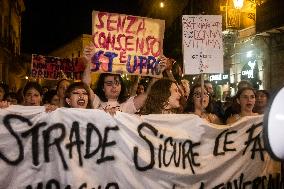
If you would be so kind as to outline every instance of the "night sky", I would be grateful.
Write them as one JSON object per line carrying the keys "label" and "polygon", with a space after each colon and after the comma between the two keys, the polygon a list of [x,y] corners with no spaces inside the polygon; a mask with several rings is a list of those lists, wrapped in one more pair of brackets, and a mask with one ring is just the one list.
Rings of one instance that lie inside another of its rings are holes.
{"label": "night sky", "polygon": [[92,10],[111,12],[135,15],[138,15],[139,6],[138,5],[137,0],[68,0],[24,0],[26,8],[22,18],[22,53],[29,53],[46,54],[82,34],[91,34],[92,19],[91,16]]}

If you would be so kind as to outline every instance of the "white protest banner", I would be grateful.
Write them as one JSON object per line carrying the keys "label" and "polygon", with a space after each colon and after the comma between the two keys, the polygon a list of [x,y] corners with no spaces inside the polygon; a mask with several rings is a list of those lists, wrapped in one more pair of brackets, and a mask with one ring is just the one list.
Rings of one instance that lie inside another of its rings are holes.
{"label": "white protest banner", "polygon": [[171,114],[139,116],[119,112],[113,117],[100,110],[74,109],[62,108],[50,113],[45,113],[43,107],[32,107],[12,106],[7,109],[0,111],[1,122],[0,131],[0,167],[2,171],[0,177],[0,188],[11,189],[99,189],[112,188],[151,188],[155,189],[164,188],[187,188],[191,189],[220,188],[280,188],[279,164],[271,160],[263,145],[262,136],[262,116],[247,117],[230,127],[216,128],[198,117],[190,114],[177,115]]}
{"label": "white protest banner", "polygon": [[162,55],[165,23],[164,20],[153,19],[149,18],[112,13],[93,11],[92,15],[93,25],[92,23],[93,45],[91,48],[91,62],[92,66],[91,68],[92,72],[104,72],[121,73],[137,75],[156,76],[161,74],[157,59]]}
{"label": "white protest banner", "polygon": [[183,46],[184,66],[184,70],[185,74],[215,73],[223,73],[223,53],[222,30],[222,19],[221,15],[182,15],[183,39]]}
{"label": "white protest banner", "polygon": [[82,62],[80,58],[68,59],[70,58],[63,58],[33,54],[32,56],[31,71],[31,77],[35,78],[52,79],[56,80],[57,79],[61,78],[62,72],[65,74],[67,80],[68,79],[77,80],[81,79],[85,67],[83,61]]}

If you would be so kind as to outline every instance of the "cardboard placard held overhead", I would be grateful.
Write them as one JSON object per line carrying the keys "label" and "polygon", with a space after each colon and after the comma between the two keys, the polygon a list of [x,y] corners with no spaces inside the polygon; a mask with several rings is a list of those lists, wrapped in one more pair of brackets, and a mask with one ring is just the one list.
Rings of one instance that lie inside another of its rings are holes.
{"label": "cardboard placard held overhead", "polygon": [[76,80],[80,80],[82,77],[85,68],[84,63],[81,59],[77,57],[72,59],[49,56],[46,56],[34,54],[32,55],[31,70],[31,77],[41,79],[45,79],[54,80],[61,79],[63,74],[67,78],[65,79]]}
{"label": "cardboard placard held overhead", "polygon": [[121,73],[137,75],[154,76],[160,75],[158,58],[162,55],[165,23],[163,20],[154,19],[142,17],[126,15],[122,14],[93,11],[92,15],[93,25],[92,23],[93,43],[91,51],[91,68],[92,72],[102,72]]}
{"label": "cardboard placard held overhead", "polygon": [[214,73],[223,73],[223,53],[222,30],[222,19],[221,15],[182,15],[183,37],[183,45],[184,67],[184,73],[187,74]]}

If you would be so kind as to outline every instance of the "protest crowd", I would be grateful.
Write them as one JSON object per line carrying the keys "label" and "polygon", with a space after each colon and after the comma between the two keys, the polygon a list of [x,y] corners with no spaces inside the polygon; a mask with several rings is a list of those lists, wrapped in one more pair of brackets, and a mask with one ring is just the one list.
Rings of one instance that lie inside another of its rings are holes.
{"label": "protest crowd", "polygon": [[103,110],[113,115],[118,111],[134,114],[170,114],[174,113],[179,114],[195,114],[211,123],[223,125],[224,124],[232,124],[242,117],[263,114],[268,104],[270,93],[266,90],[255,90],[252,86],[249,81],[243,80],[238,83],[238,89],[237,94],[226,102],[216,101],[214,91],[211,83],[207,80],[205,80],[203,89],[200,80],[190,87],[189,81],[182,78],[182,70],[175,71],[177,63],[171,59],[164,57],[160,60],[163,67],[163,78],[152,78],[147,87],[145,83],[138,83],[141,79],[140,75],[134,82],[131,88],[127,88],[120,74],[105,73],[101,73],[95,89],[90,89],[90,68],[86,63],[86,68],[81,82],[73,82],[65,78],[59,80],[56,86],[45,87],[46,91],[38,82],[27,82],[25,86],[16,93],[9,91],[9,87],[1,83],[0,90],[1,107],[4,108],[10,105],[37,106],[45,105],[48,112],[60,107],[98,109]]}
{"label": "protest crowd", "polygon": [[[176,185],[170,179],[166,179],[167,187],[161,187],[165,176],[176,178],[180,174],[187,178],[185,183],[180,180],[176,181],[186,187],[199,188],[206,186],[230,186],[245,177],[246,181],[242,186],[249,184],[254,188],[267,188],[273,182],[273,188],[279,188],[283,182],[279,172],[280,165],[272,161],[261,142],[261,129],[263,116],[270,96],[268,91],[254,89],[249,81],[243,80],[238,83],[238,89],[235,96],[227,98],[231,100],[223,103],[215,98],[215,92],[211,82],[202,80],[202,75],[191,87],[189,81],[183,78],[182,68],[174,59],[161,56],[158,65],[161,72],[161,77],[152,77],[140,75],[135,75],[132,84],[128,88],[120,74],[109,72],[100,72],[95,89],[91,87],[91,66],[88,56],[81,57],[85,67],[81,80],[77,81],[70,80],[64,77],[59,79],[56,86],[43,87],[37,81],[29,81],[17,93],[9,92],[9,87],[4,84],[0,84],[0,105],[3,123],[2,131],[3,135],[2,144],[5,153],[0,152],[3,160],[0,166],[4,169],[9,169],[9,174],[14,170],[25,169],[26,166],[40,167],[28,169],[30,175],[37,175],[38,180],[22,182],[22,171],[18,171],[20,178],[13,177],[0,185],[5,188],[12,183],[12,187],[22,185],[26,188],[44,185],[49,188],[53,185],[59,187],[60,182],[66,189],[73,183],[75,187],[87,186],[83,181],[88,178],[88,186],[96,184],[108,178],[115,181],[107,183],[105,187],[112,186],[117,189],[121,185],[129,188],[169,188]],[[41,151],[37,152],[37,145],[34,141],[38,139],[38,127],[42,127],[42,138],[45,167],[57,167],[56,163],[62,161],[62,166],[58,166],[58,175],[42,176],[38,173],[49,175],[48,171],[38,165]],[[6,139],[15,136],[17,144],[8,139],[9,146],[18,146],[20,155],[15,161],[8,159],[5,154],[10,154],[13,150],[6,150]],[[162,182],[147,182],[146,186],[140,184],[145,181],[137,179],[120,181],[124,178],[119,176],[125,170],[131,175],[136,174],[136,178],[143,174],[143,179],[158,180]],[[21,148],[24,138],[30,135],[26,133],[31,133],[32,138],[32,153],[26,152],[27,148]],[[79,177],[75,171],[68,171],[69,167],[76,167],[85,174],[89,172],[89,176]],[[113,163],[118,165],[111,168],[114,172],[105,177],[101,172],[108,171],[105,167]],[[78,160],[72,158],[73,154],[72,147],[77,144]],[[109,143],[107,138],[110,131],[115,132],[115,139]],[[150,157],[150,163],[147,167],[139,160],[144,158]],[[97,165],[91,162],[97,158],[97,164],[103,163],[100,167],[100,171],[92,168]],[[86,154],[81,156],[80,146],[86,144]],[[83,167],[83,157],[87,159],[91,158],[87,166]],[[93,147],[92,140],[97,142],[95,151],[90,152]],[[220,142],[224,133],[224,147],[220,147]],[[250,175],[256,169],[265,176],[259,177],[257,172]],[[216,167],[209,165],[210,161],[216,161]],[[105,147],[112,148],[109,152],[105,155]],[[132,156],[126,160],[126,156],[133,150]],[[101,150],[101,157],[93,156]],[[224,175],[220,175],[219,169],[224,169]],[[234,140],[228,139],[228,135],[235,136]],[[25,127],[26,131],[13,131]],[[159,140],[152,140],[153,136],[159,136]],[[236,161],[231,166],[227,164],[232,160]],[[57,139],[55,131],[62,134]],[[51,161],[49,155],[58,157]],[[144,176],[153,171],[154,176]],[[33,126],[27,128],[25,122]],[[166,170],[170,164],[172,171]],[[191,178],[198,178],[193,183]],[[29,114],[34,111],[40,114]],[[232,167],[239,172],[231,171]],[[63,179],[59,176],[66,173]],[[74,178],[66,182],[66,178]],[[147,152],[142,154],[139,149]],[[17,125],[20,120],[24,123]],[[86,143],[82,140],[86,136]],[[230,144],[236,148],[229,148]],[[225,152],[218,152],[222,148]],[[157,175],[156,171],[163,171]],[[109,125],[116,124],[112,128]],[[217,174],[211,174],[214,170]],[[208,175],[203,177],[201,173]],[[35,125],[31,122],[36,120]],[[4,175],[2,179],[8,178]],[[144,82],[147,77],[148,82]],[[158,148],[153,147],[158,144]]]}
{"label": "protest crowd", "polygon": [[[211,35],[212,31],[222,30],[219,21],[213,22],[208,40],[201,40],[207,48],[216,50],[208,53],[206,47],[197,53],[191,49],[198,48],[201,43],[198,36],[192,41],[192,35],[204,30],[189,24],[184,26],[188,36],[184,42],[185,53],[183,59],[181,57],[171,58],[163,55],[162,46],[163,37],[157,29],[155,38],[151,29],[156,27],[155,22],[140,17],[136,19],[132,16],[118,15],[118,21],[111,20],[112,14],[94,11],[96,18],[94,24],[98,31],[93,34],[93,41],[84,49],[83,56],[76,58],[76,66],[81,69],[75,69],[73,60],[68,62],[68,67],[57,65],[60,59],[38,55],[32,55],[31,80],[27,80],[26,84],[16,92],[12,92],[6,84],[0,84],[0,116],[1,120],[0,135],[0,169],[7,170],[0,178],[0,188],[50,188],[63,189],[82,188],[209,188],[283,188],[284,184],[280,168],[280,163],[273,160],[267,152],[263,142],[263,115],[268,107],[270,92],[266,90],[256,90],[248,80],[242,80],[237,83],[237,90],[234,96],[227,96],[225,101],[217,100],[213,85],[209,80],[204,80],[204,73],[221,73],[223,56],[222,39],[221,35]],[[133,25],[118,25],[122,19],[137,22],[135,33],[128,29]],[[39,79],[50,79],[51,77],[56,85],[42,86]],[[198,79],[191,83],[184,75],[198,75]],[[130,85],[123,79],[122,74],[132,75]],[[111,35],[117,22],[117,31],[127,34]],[[192,23],[195,18],[185,17],[184,22]],[[96,81],[92,81],[92,74],[98,74]],[[77,76],[72,80],[70,75]],[[60,77],[54,77],[61,72]],[[125,42],[119,41],[125,38]]]}

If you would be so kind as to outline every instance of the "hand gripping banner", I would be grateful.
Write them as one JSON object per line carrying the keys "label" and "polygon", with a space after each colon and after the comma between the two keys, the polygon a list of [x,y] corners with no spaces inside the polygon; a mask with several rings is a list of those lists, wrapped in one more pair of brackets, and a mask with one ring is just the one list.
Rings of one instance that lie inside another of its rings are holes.
{"label": "hand gripping banner", "polygon": [[113,117],[103,111],[95,110],[60,108],[53,112],[49,113],[44,112],[44,107],[11,106],[0,111],[1,122],[0,131],[0,188],[13,189],[72,189],[139,188],[151,188],[155,189],[164,188],[196,189],[209,188],[280,188],[282,183],[280,176],[279,163],[272,161],[264,147],[262,137],[263,116],[246,117],[231,126],[223,126],[211,125],[193,114],[170,114],[139,116],[119,112]]}

